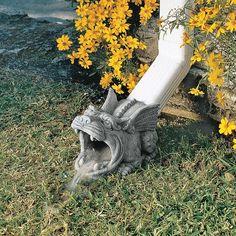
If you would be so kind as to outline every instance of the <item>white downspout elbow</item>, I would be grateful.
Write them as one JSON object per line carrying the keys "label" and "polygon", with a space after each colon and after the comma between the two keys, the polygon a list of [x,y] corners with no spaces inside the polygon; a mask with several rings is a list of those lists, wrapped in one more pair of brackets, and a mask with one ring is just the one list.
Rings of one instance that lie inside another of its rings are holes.
{"label": "white downspout elbow", "polygon": [[[173,94],[176,89],[187,74],[190,68],[190,59],[192,55],[192,48],[188,46],[180,47],[183,43],[183,34],[185,30],[181,25],[178,29],[174,29],[170,34],[169,30],[165,35],[162,31],[160,34],[159,47],[159,53],[157,57],[134,89],[129,96],[128,99],[135,99],[139,101],[143,102],[148,105],[156,104],[160,104],[161,111],[165,105]],[[168,14],[172,9],[183,8],[188,0],[160,0],[160,15],[165,19],[168,15]]]}

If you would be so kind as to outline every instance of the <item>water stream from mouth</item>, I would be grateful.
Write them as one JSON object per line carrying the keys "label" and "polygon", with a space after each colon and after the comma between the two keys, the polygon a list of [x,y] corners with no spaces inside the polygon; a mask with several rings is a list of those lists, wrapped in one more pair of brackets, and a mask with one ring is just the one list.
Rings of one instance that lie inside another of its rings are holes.
{"label": "water stream from mouth", "polygon": [[91,161],[90,161],[84,164],[77,170],[75,175],[70,183],[68,184],[67,188],[69,191],[74,192],[76,188],[77,184],[83,180],[86,180],[87,178],[87,174],[93,171],[94,170],[94,166],[98,163],[97,162],[93,160]]}
{"label": "water stream from mouth", "polygon": [[[81,158],[79,154],[79,160],[76,160],[76,173],[72,180],[68,185],[67,187],[69,191],[75,191],[76,187],[78,183],[84,180],[91,179],[91,176],[92,172],[95,172],[104,168],[110,162],[111,158],[111,151],[109,147],[103,142],[93,142],[93,148],[91,149],[87,149]],[[92,178],[96,178],[96,176],[92,176]]]}

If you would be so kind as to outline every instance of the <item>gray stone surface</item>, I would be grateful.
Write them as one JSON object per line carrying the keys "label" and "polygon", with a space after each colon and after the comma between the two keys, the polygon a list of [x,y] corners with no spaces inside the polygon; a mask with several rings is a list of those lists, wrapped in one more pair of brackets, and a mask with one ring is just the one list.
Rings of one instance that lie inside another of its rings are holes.
{"label": "gray stone surface", "polygon": [[25,0],[10,0],[12,1],[6,0],[1,0],[0,3],[0,12],[6,13],[9,14],[16,14],[14,13],[26,14],[33,18],[42,18],[47,19],[53,21],[63,22],[62,19],[64,20],[68,19],[72,19],[75,17],[74,8],[76,6],[72,6],[70,2],[66,2],[65,0]]}
{"label": "gray stone surface", "polygon": [[156,126],[157,122],[157,117],[159,109],[159,105],[148,106],[138,101],[125,99],[118,102],[114,91],[110,88],[106,101],[99,111],[95,107],[91,106],[86,110],[83,115],[77,116],[72,123],[72,127],[76,133],[79,133],[81,150],[75,162],[75,166],[76,174],[68,188],[74,190],[78,182],[85,179],[93,179],[112,172],[116,171],[122,175],[126,175],[136,167],[140,165],[144,159],[149,159],[156,156],[157,142]]}
{"label": "gray stone surface", "polygon": [[138,58],[140,62],[145,63],[151,64],[154,61],[158,54],[158,47],[159,31],[156,21],[157,23],[157,17],[152,17],[150,21],[144,26],[140,26],[136,33],[138,37],[139,38],[144,42],[147,47],[147,48],[143,50],[137,49],[136,51],[136,55]]}
{"label": "gray stone surface", "polygon": [[63,24],[58,24],[42,20],[33,19],[25,15],[15,13],[10,15],[5,13],[0,12],[0,69],[21,70],[25,72],[33,73],[49,79],[67,80],[71,78],[71,65],[62,53],[57,50],[56,45],[56,38],[64,33],[73,31],[73,26],[72,22],[66,22]]}

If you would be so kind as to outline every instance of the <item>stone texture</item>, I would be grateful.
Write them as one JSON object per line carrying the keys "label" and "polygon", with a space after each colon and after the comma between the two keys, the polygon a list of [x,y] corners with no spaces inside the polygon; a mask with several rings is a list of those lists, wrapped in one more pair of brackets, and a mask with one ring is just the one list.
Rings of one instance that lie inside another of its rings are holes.
{"label": "stone texture", "polygon": [[139,38],[140,38],[142,42],[144,42],[147,47],[145,50],[136,50],[136,55],[141,62],[149,64],[153,62],[158,54],[158,35],[157,18],[155,17],[153,17],[145,26],[141,26],[137,31],[136,33],[138,37]]}
{"label": "stone texture", "polygon": [[19,14],[26,14],[33,18],[41,18],[56,22],[63,22],[63,19],[72,19],[76,16],[75,15],[74,9],[75,5],[72,5],[70,1],[60,0],[39,0],[41,1],[35,0],[26,0],[28,1],[20,0],[1,0],[0,3],[0,12],[2,12],[10,15]]}
{"label": "stone texture", "polygon": [[[63,54],[57,50],[55,41],[57,37],[65,32],[70,32],[73,28],[70,22],[63,25],[61,25],[43,20],[32,19],[26,15],[8,15],[4,13],[0,13],[0,68],[4,69],[5,68],[15,70],[22,70],[26,72],[35,73],[35,76],[39,74],[45,78],[63,80],[67,80],[71,78],[71,67],[67,60],[56,60]],[[52,63],[53,60],[56,63]]]}

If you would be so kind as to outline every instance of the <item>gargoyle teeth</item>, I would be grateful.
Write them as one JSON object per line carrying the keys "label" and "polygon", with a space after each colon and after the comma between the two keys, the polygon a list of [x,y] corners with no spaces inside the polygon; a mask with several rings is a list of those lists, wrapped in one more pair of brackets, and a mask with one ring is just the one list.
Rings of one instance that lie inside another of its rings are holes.
{"label": "gargoyle teeth", "polygon": [[97,139],[90,135],[90,140],[93,141],[97,141]]}
{"label": "gargoyle teeth", "polygon": [[84,163],[84,158],[82,157],[79,161],[78,165],[79,163],[79,166],[82,166]]}
{"label": "gargoyle teeth", "polygon": [[79,132],[79,130],[78,129],[74,129],[76,134],[80,133]]}

